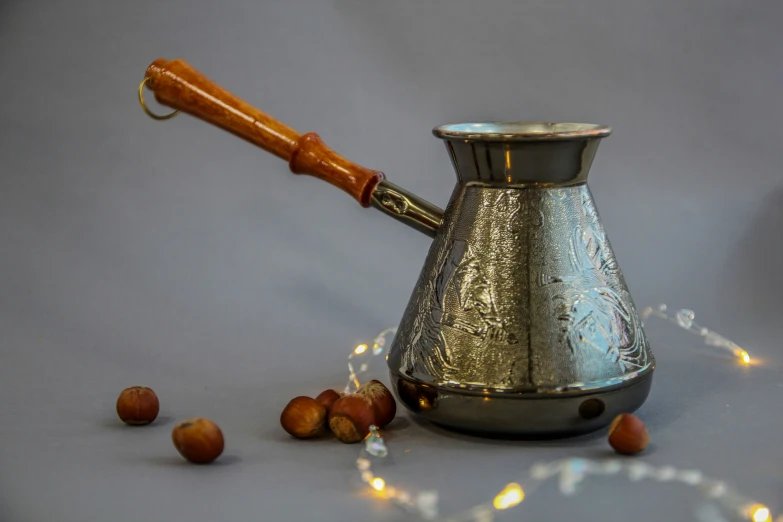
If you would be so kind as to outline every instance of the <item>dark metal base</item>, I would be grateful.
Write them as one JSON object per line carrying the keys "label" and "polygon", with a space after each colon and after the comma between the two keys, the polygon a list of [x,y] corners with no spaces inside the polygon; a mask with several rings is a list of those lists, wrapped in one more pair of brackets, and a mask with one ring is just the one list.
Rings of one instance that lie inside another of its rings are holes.
{"label": "dark metal base", "polygon": [[506,393],[490,393],[484,394],[441,386],[433,386],[390,371],[392,385],[395,395],[409,410],[435,424],[451,430],[487,437],[542,439],[574,436],[593,432],[608,426],[618,414],[635,412],[645,401],[651,389],[653,368],[644,373],[621,384],[596,390],[572,392]]}

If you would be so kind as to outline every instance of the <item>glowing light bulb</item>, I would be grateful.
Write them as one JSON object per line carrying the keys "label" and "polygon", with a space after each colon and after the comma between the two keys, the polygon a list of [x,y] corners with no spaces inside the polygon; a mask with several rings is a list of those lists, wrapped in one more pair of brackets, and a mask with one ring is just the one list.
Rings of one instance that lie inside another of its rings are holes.
{"label": "glowing light bulb", "polygon": [[510,483],[494,499],[493,504],[496,509],[501,510],[509,508],[518,505],[524,498],[524,492],[519,484],[514,483]]}
{"label": "glowing light bulb", "polygon": [[358,355],[362,354],[367,351],[368,347],[367,344],[360,344],[354,349],[354,353]]}
{"label": "glowing light bulb", "polygon": [[771,522],[772,519],[770,510],[765,506],[761,505],[757,505],[752,508],[752,518],[753,522]]}
{"label": "glowing light bulb", "polygon": [[372,479],[371,483],[370,483],[372,487],[378,491],[383,491],[385,487],[385,481],[381,478],[379,477],[375,477],[377,478]]}

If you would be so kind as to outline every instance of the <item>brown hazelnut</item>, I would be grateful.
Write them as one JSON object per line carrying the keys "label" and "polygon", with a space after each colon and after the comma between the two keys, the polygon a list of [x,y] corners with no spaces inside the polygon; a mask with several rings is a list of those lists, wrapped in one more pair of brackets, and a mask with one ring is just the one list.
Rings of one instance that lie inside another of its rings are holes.
{"label": "brown hazelnut", "polygon": [[649,435],[645,425],[640,419],[631,414],[621,414],[614,419],[610,426],[608,434],[608,441],[611,447],[618,453],[628,455],[636,454],[644,450],[649,443]]}
{"label": "brown hazelnut", "polygon": [[329,425],[336,438],[345,443],[354,443],[362,441],[369,433],[369,427],[375,423],[375,413],[372,402],[365,395],[349,394],[340,398],[333,404],[329,414]]}
{"label": "brown hazelnut", "polygon": [[380,428],[384,427],[390,423],[394,418],[396,414],[396,402],[390,390],[381,382],[377,380],[371,380],[360,387],[357,393],[366,396],[372,403],[375,411],[376,425]]}
{"label": "brown hazelnut", "polygon": [[116,405],[116,410],[119,417],[123,422],[132,425],[142,425],[151,423],[156,419],[159,412],[159,401],[154,391],[150,388],[139,386],[133,386],[122,391],[117,400]]}
{"label": "brown hazelnut", "polygon": [[282,412],[280,418],[280,423],[284,430],[292,436],[297,438],[304,439],[311,438],[319,435],[325,431],[327,415],[327,411],[325,407],[315,399],[305,396],[301,396],[293,399],[288,403]]}
{"label": "brown hazelnut", "polygon": [[327,412],[331,407],[341,396],[338,392],[332,389],[327,389],[320,393],[320,394],[314,399],[321,404],[326,408]]}
{"label": "brown hazelnut", "polygon": [[212,462],[220,456],[224,448],[224,440],[222,432],[218,426],[209,419],[201,418],[193,418],[177,424],[172,431],[172,442],[180,454],[188,461],[198,464],[206,464]]}

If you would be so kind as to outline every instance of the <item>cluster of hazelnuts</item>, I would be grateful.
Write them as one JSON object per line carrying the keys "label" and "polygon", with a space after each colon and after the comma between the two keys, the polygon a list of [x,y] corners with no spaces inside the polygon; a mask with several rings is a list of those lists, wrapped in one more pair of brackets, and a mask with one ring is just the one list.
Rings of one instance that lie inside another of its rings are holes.
{"label": "cluster of hazelnuts", "polygon": [[[284,430],[295,438],[306,439],[317,437],[330,432],[339,440],[345,443],[354,443],[362,441],[369,433],[372,425],[382,428],[391,422],[396,414],[396,403],[390,391],[380,381],[372,380],[361,386],[355,393],[341,394],[334,390],[326,390],[314,398],[303,396],[296,397],[289,402],[281,413],[280,422]],[[633,455],[641,452],[648,446],[650,439],[649,434],[644,423],[636,416],[627,413],[616,416],[608,430],[608,443],[618,454]]]}
{"label": "cluster of hazelnuts", "polygon": [[[173,428],[171,435],[173,444],[182,457],[193,463],[200,464],[206,464],[212,462],[222,454],[224,447],[224,440],[222,432],[218,426],[209,419],[201,418],[192,418],[179,423]],[[117,414],[122,421],[130,425],[146,425],[151,423],[157,418],[159,411],[159,399],[153,390],[147,387],[133,386],[122,391],[117,400],[116,407]]]}
{"label": "cluster of hazelnuts", "polygon": [[[339,393],[332,389],[325,390],[316,397],[299,396],[291,400],[281,413],[280,422],[283,429],[295,438],[308,439],[320,436],[330,432],[343,443],[356,443],[365,439],[373,425],[379,428],[386,427],[395,417],[397,408],[394,396],[381,381],[373,380],[364,384],[354,393]],[[219,427],[209,419],[194,418],[178,423],[173,429],[171,435],[173,444],[182,457],[193,463],[204,464],[212,462],[222,454],[224,447],[223,434]],[[154,391],[147,387],[135,386],[123,390],[117,400],[116,409],[120,419],[128,425],[145,425],[155,421],[159,412],[159,400]],[[648,446],[650,438],[645,425],[639,418],[631,414],[621,414],[614,419],[608,430],[608,443],[617,453],[631,455],[641,452]]]}
{"label": "cluster of hazelnuts", "polygon": [[306,439],[317,437],[330,432],[343,443],[356,443],[362,441],[370,432],[371,425],[382,429],[395,418],[397,408],[395,400],[388,388],[381,381],[373,380],[364,384],[354,393],[339,393],[332,389],[325,390],[315,398],[304,396],[296,397],[289,402],[281,413],[280,422],[283,429],[295,438]]}

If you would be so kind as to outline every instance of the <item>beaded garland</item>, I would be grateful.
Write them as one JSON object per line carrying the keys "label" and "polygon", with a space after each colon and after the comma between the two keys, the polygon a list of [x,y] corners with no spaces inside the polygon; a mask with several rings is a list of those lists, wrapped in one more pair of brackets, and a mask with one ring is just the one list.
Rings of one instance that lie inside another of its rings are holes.
{"label": "beaded garland", "polygon": [[[372,465],[388,457],[389,451],[381,432],[376,426],[371,426],[356,463],[362,482],[382,497],[392,501],[412,515],[424,520],[443,522],[493,522],[499,512],[519,506],[537,487],[550,480],[556,481],[559,493],[566,496],[574,495],[581,483],[591,476],[617,476],[631,481],[674,482],[694,488],[708,501],[698,507],[694,515],[700,520],[715,522],[738,520],[754,522],[773,522],[773,516],[769,508],[729,488],[725,482],[707,477],[698,470],[679,469],[671,466],[655,467],[635,459],[614,458],[601,460],[578,458],[566,458],[548,462],[537,463],[530,467],[520,481],[507,484],[494,498],[458,513],[446,516],[439,513],[438,492],[434,490],[409,491],[394,486],[373,472]],[[641,318],[657,317],[668,321],[687,331],[699,335],[707,345],[731,354],[742,364],[747,365],[753,363],[750,354],[735,343],[720,335],[696,324],[693,310],[681,309],[669,315],[667,305],[644,308]],[[360,344],[353,349],[348,358],[349,377],[343,392],[353,394],[361,385],[360,376],[368,371],[372,361],[384,353],[389,338],[396,334],[396,328],[388,328],[379,333],[371,344]],[[783,522],[783,514],[774,521]]]}

